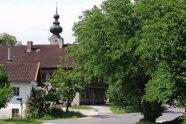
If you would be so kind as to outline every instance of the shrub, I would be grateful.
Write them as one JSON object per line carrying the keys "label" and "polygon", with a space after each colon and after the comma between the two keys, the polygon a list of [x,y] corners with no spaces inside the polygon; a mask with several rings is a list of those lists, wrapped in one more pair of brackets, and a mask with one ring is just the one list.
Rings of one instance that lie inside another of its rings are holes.
{"label": "shrub", "polygon": [[26,117],[29,118],[37,118],[42,117],[50,112],[50,103],[45,99],[47,99],[45,94],[44,92],[46,91],[39,92],[41,91],[38,91],[33,88],[32,89],[30,97],[27,102],[26,107],[27,105],[26,113]]}
{"label": "shrub", "polygon": [[39,119],[42,120],[48,120],[63,119],[78,118],[80,118],[85,117],[85,116],[78,112],[74,112],[68,111],[70,112],[65,112],[60,108],[52,108],[49,114],[48,114],[43,117]]}
{"label": "shrub", "polygon": [[60,108],[52,108],[50,114],[51,116],[55,117],[59,117],[65,114],[64,113]]}

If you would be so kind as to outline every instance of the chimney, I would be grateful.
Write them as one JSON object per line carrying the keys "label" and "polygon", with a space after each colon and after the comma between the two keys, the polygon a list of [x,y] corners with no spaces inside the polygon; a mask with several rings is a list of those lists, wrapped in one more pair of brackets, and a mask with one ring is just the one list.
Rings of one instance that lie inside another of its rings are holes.
{"label": "chimney", "polygon": [[8,48],[8,56],[7,63],[11,63],[12,62],[11,55],[11,50],[12,49]]}
{"label": "chimney", "polygon": [[31,52],[33,47],[33,42],[32,41],[28,41],[27,44],[27,48],[26,52]]}
{"label": "chimney", "polygon": [[60,38],[59,43],[59,48],[63,48],[64,40],[63,38]]}

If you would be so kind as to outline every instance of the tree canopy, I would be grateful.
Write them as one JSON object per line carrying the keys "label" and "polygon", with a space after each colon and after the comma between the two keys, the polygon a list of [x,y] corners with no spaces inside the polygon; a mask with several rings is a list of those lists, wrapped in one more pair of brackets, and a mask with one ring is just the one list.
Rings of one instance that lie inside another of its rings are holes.
{"label": "tree canopy", "polygon": [[3,45],[11,45],[9,46],[16,45],[21,45],[21,42],[16,40],[18,39],[14,36],[6,33],[2,33],[1,35],[0,33],[0,46]]}
{"label": "tree canopy", "polygon": [[[111,83],[123,89],[124,96],[135,96],[129,99],[134,98],[133,101],[139,98],[143,101],[144,107],[144,112],[142,112],[147,120],[154,121],[162,113],[161,104],[162,102],[166,103],[170,103],[176,100],[180,105],[185,106],[186,95],[186,74],[185,70],[186,66],[186,41],[186,23],[185,19],[186,11],[186,0],[136,0],[132,4],[130,0],[106,0],[101,5],[101,7],[94,6],[91,10],[84,11],[82,16],[79,17],[80,21],[74,24],[73,31],[74,29],[74,35],[78,44],[78,50],[74,45],[74,49],[71,52],[71,56],[73,56],[77,67],[82,68],[85,79],[89,80],[93,77],[104,77],[107,83]],[[151,108],[155,106],[160,107],[159,110]],[[149,112],[154,113],[149,117]],[[130,97],[124,97],[127,99]]]}
{"label": "tree canopy", "polygon": [[10,80],[9,82],[8,76],[4,71],[2,65],[0,65],[0,97],[1,95],[0,100],[0,109],[6,107],[7,103],[10,99],[12,95],[12,86],[10,84]]}
{"label": "tree canopy", "polygon": [[76,93],[80,91],[84,88],[85,84],[83,84],[83,79],[81,75],[77,73],[75,74],[73,70],[72,69],[65,66],[63,62],[63,58],[61,56],[60,59],[60,63],[57,68],[52,75],[51,79],[49,81],[51,84],[51,88],[49,88],[48,94],[51,98],[51,101],[55,103],[57,105],[62,104],[66,104],[67,110],[66,108],[66,112],[68,112],[68,109],[70,105],[75,97]]}

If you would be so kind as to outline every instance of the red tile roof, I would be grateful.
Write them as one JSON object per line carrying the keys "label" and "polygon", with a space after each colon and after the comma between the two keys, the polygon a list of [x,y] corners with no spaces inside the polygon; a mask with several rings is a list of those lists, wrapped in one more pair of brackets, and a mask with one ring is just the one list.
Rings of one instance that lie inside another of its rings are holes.
{"label": "red tile roof", "polygon": [[40,63],[31,63],[33,64],[29,63],[25,64],[27,63],[12,63],[8,64],[9,63],[5,64],[4,63],[3,68],[5,71],[9,76],[10,81],[21,82],[27,82],[36,81],[37,79],[37,77],[39,69]]}
{"label": "red tile roof", "polygon": [[[33,49],[32,52],[26,52],[27,48],[27,46],[25,45],[22,46],[0,46],[0,63],[5,63],[7,62],[8,54],[8,48],[11,48],[11,53],[12,63],[36,63],[40,62],[41,63],[41,67],[56,67],[59,63],[59,59],[58,59],[61,55],[64,59],[67,55],[69,53],[65,51],[66,46],[68,46],[69,45],[64,45],[65,47],[60,49],[58,45],[33,45]],[[66,63],[65,61],[66,66],[74,66],[72,57]]]}

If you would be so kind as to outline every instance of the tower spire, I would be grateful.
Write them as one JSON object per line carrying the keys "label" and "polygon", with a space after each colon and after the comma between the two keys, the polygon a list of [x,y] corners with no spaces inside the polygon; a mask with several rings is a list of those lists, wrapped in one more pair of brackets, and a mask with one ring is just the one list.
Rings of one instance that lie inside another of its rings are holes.
{"label": "tower spire", "polygon": [[60,35],[60,34],[63,30],[61,26],[60,27],[60,22],[57,20],[61,17],[58,15],[58,11],[57,2],[56,3],[56,14],[52,17],[54,17],[54,21],[52,26],[50,27],[50,31],[52,34],[51,38],[50,36],[49,39],[50,44],[59,44],[59,47],[62,48],[63,47],[63,43],[64,43],[63,39]]}
{"label": "tower spire", "polygon": [[56,14],[54,16],[54,20],[53,24],[50,28],[50,32],[54,34],[52,35],[55,35],[59,37],[61,35],[59,35],[62,31],[63,30],[61,26],[60,25],[59,21],[58,20],[60,16],[58,14],[57,9],[57,5],[56,8]]}

